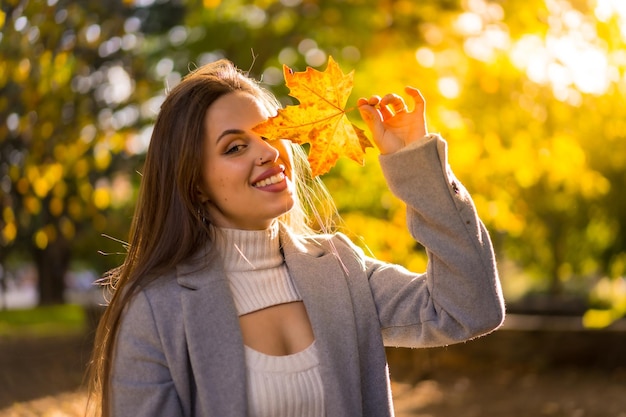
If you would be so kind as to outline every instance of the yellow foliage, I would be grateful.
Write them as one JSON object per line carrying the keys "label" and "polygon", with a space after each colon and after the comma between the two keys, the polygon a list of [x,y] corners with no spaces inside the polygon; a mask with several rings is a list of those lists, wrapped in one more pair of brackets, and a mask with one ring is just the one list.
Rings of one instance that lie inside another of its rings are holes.
{"label": "yellow foliage", "polygon": [[11,222],[6,224],[2,231],[2,237],[4,242],[6,243],[10,243],[15,240],[15,239],[17,235],[17,228],[15,224],[16,223]]}
{"label": "yellow foliage", "polygon": [[491,200],[487,200],[485,196],[480,194],[475,194],[473,197],[477,210],[483,220],[491,224],[499,231],[505,231],[513,236],[520,236],[524,229],[525,223],[522,211],[507,198],[499,198]]}
{"label": "yellow foliage", "polygon": [[[506,173],[512,171],[515,179],[521,188],[529,188],[537,183],[539,179],[543,174],[542,168],[538,163],[537,151],[535,142],[528,132],[518,132],[512,139],[512,144],[510,148],[505,150],[501,148],[499,152],[502,154],[502,164],[500,173],[506,175]],[[499,151],[495,151],[493,156],[497,157]]]}
{"label": "yellow foliage", "polygon": [[69,240],[73,239],[75,235],[76,230],[73,222],[67,218],[65,217],[61,218],[59,225],[59,227],[60,231],[65,238]]}
{"label": "yellow foliage", "polygon": [[616,258],[611,266],[610,276],[615,277],[620,277],[626,276],[626,251],[614,257]]}
{"label": "yellow foliage", "polygon": [[67,207],[67,211],[71,218],[76,221],[80,221],[83,216],[83,208],[84,204],[79,199],[75,197],[71,197],[68,201]]}
{"label": "yellow foliage", "polygon": [[100,187],[94,191],[92,196],[94,204],[98,209],[103,210],[109,207],[111,203],[111,197],[110,190],[104,187]]}
{"label": "yellow foliage", "polygon": [[277,0],[254,0],[253,3],[260,8],[265,10],[273,4],[277,2]]}
{"label": "yellow foliage", "polygon": [[2,230],[2,242],[9,243],[16,239],[17,233],[17,227],[15,221],[15,215],[11,207],[8,206],[3,209],[3,215],[2,219],[5,224]]}
{"label": "yellow foliage", "polygon": [[48,182],[42,177],[37,177],[32,183],[33,189],[36,195],[40,198],[42,198],[46,196],[46,195],[50,189]]}
{"label": "yellow foliage", "polygon": [[20,167],[19,167],[16,165],[12,165],[9,167],[9,171],[8,173],[10,178],[14,181],[18,181],[21,176],[21,172]]}
{"label": "yellow foliage", "polygon": [[55,197],[62,198],[66,196],[67,194],[67,189],[68,189],[67,185],[64,181],[60,181],[55,184],[55,185],[52,191],[52,192]]}
{"label": "yellow foliage", "polygon": [[31,183],[35,182],[39,177],[39,170],[37,166],[35,165],[30,165],[26,167],[26,177],[30,184]]}
{"label": "yellow foliage", "polygon": [[90,183],[86,182],[84,182],[79,185],[78,189],[80,198],[85,202],[90,200],[92,195],[93,189]]}
{"label": "yellow foliage", "polygon": [[13,78],[16,83],[23,83],[29,78],[31,69],[31,64],[29,58],[23,58],[16,67]]}
{"label": "yellow foliage", "polygon": [[401,263],[410,270],[419,271],[425,270],[427,259],[424,254],[415,250],[415,243],[406,228],[404,212],[402,210],[396,218],[390,220],[373,218],[361,213],[348,213],[343,216],[344,223],[350,234],[356,236],[355,241],[362,246],[367,254],[388,262]]}
{"label": "yellow foliage", "polygon": [[[7,63],[2,61],[0,61],[0,83],[1,85],[5,85],[7,80],[6,80],[8,75],[7,72]],[[4,106],[0,105],[0,109],[1,108]]]}
{"label": "yellow foliage", "polygon": [[47,247],[49,242],[48,237],[46,233],[43,229],[39,229],[35,234],[34,233],[33,240],[36,246],[37,247],[42,250],[46,248]]}
{"label": "yellow foliage", "polygon": [[464,172],[468,171],[470,172],[476,168],[476,164],[480,159],[483,149],[481,142],[473,137],[466,136],[459,140],[455,140],[452,145],[452,140],[450,140],[451,144],[449,154],[450,165],[458,172]]}
{"label": "yellow foliage", "polygon": [[3,210],[3,221],[6,223],[11,223],[15,221],[15,215],[12,208],[10,206],[6,206]]}
{"label": "yellow foliage", "polygon": [[63,201],[59,198],[54,197],[50,201],[49,206],[49,210],[52,215],[56,217],[60,216],[62,214],[64,205],[63,206]]}
{"label": "yellow foliage", "polygon": [[216,8],[221,4],[221,0],[203,0],[203,7],[211,9]]}
{"label": "yellow foliage", "polygon": [[615,312],[611,310],[595,309],[590,309],[585,312],[582,319],[584,327],[589,328],[603,328],[608,326],[619,317],[615,317]]}
{"label": "yellow foliage", "polygon": [[108,137],[106,142],[111,152],[121,152],[126,148],[127,136],[119,133],[113,133]]}
{"label": "yellow foliage", "polygon": [[293,28],[297,21],[298,16],[293,10],[289,9],[284,9],[278,13],[272,18],[271,23],[273,28],[276,33],[286,33]]}
{"label": "yellow foliage", "polygon": [[569,178],[573,170],[577,169],[585,166],[586,159],[584,150],[583,151],[575,138],[569,135],[561,134],[552,138],[551,154],[552,158],[550,160],[551,165],[550,173],[557,179]]}
{"label": "yellow foliage", "polygon": [[42,123],[40,127],[40,137],[45,140],[50,138],[51,137],[53,132],[54,132],[54,125],[49,121],[45,121],[47,122]]}
{"label": "yellow foliage", "polygon": [[47,166],[47,170],[46,171],[45,176],[49,182],[55,184],[59,182],[62,178],[64,170],[62,164],[58,163],[54,163]]}
{"label": "yellow foliage", "polygon": [[94,160],[95,166],[98,170],[103,171],[108,167],[111,162],[112,158],[111,153],[108,147],[103,143],[99,143],[94,148]]}
{"label": "yellow foliage", "polygon": [[583,322],[586,327],[596,328],[600,328],[608,326],[614,321],[622,317],[626,314],[626,278],[620,277],[612,279],[605,277],[600,279],[591,292],[591,299],[597,303],[598,302],[607,306],[607,308],[596,308],[588,310],[583,317]]}
{"label": "yellow foliage", "polygon": [[51,87],[48,76],[50,70],[52,59],[52,52],[49,50],[45,50],[39,58],[39,65],[40,71],[42,75],[39,79],[39,82],[37,86],[37,91],[42,97],[50,92],[50,87]]}
{"label": "yellow foliage", "polygon": [[579,184],[581,193],[585,198],[590,199],[598,196],[607,194],[611,188],[611,183],[603,176],[599,173],[594,171],[586,171],[588,172],[583,172],[579,179],[578,185]]}
{"label": "yellow foliage", "polygon": [[40,213],[41,209],[41,203],[39,199],[33,196],[25,196],[23,202],[24,202],[24,206],[26,210],[29,214],[36,215]]}
{"label": "yellow foliage", "polygon": [[32,165],[27,168],[27,178],[32,185],[34,193],[40,198],[45,197],[56,184],[62,179],[63,173],[63,166],[57,162],[40,168],[36,166]]}
{"label": "yellow foliage", "polygon": [[22,177],[17,181],[16,186],[17,191],[21,194],[25,194],[28,192],[29,188],[29,182],[26,178]]}
{"label": "yellow foliage", "polygon": [[479,79],[479,83],[481,88],[485,93],[492,94],[498,92],[500,86],[498,78],[487,74],[483,74]]}
{"label": "yellow foliage", "polygon": [[86,177],[89,172],[89,168],[90,169],[88,160],[84,158],[78,160],[74,166],[74,173],[75,177],[80,178]]}

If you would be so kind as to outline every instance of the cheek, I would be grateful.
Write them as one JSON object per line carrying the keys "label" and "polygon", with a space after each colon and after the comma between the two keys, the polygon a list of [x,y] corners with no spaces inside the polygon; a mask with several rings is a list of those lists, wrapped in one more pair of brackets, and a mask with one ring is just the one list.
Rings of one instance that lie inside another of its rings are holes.
{"label": "cheek", "polygon": [[290,179],[293,169],[293,155],[291,146],[291,142],[286,140],[280,140],[275,146],[279,153],[280,158],[286,166],[289,174]]}
{"label": "cheek", "polygon": [[246,164],[236,164],[220,163],[219,161],[211,164],[205,171],[205,182],[207,191],[211,201],[217,204],[222,204],[227,202],[236,200],[247,183],[250,175]]}
{"label": "cheek", "polygon": [[207,168],[205,168],[203,175],[203,184],[207,194],[210,200],[215,202],[215,201],[219,200],[221,195],[223,194],[223,190],[226,186],[225,182],[225,178],[219,175],[219,170]]}
{"label": "cheek", "polygon": [[225,190],[228,188],[225,177],[218,176],[213,172],[211,179],[211,181],[207,181],[207,185],[208,193],[211,199],[215,202],[225,200]]}

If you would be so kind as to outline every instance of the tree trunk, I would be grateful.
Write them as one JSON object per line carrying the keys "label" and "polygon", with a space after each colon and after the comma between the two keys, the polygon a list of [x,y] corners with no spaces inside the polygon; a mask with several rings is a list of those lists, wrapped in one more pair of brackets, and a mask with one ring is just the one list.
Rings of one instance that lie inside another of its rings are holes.
{"label": "tree trunk", "polygon": [[33,252],[33,258],[37,267],[38,277],[39,305],[51,305],[64,303],[65,277],[67,271],[69,267],[70,255],[70,250],[69,243],[63,238],[58,238],[54,241],[49,243],[47,247],[43,250],[35,248]]}
{"label": "tree trunk", "polygon": [[0,303],[1,305],[0,310],[7,310],[7,298],[6,294],[7,294],[6,272],[4,269],[3,265],[5,265],[4,260],[4,256],[0,255]]}

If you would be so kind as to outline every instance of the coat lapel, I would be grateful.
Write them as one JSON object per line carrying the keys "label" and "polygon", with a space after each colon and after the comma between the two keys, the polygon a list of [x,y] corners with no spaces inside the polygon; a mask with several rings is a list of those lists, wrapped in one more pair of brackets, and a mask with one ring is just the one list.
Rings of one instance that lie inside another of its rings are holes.
{"label": "coat lapel", "polygon": [[178,268],[178,283],[186,289],[181,296],[185,330],[189,352],[189,358],[193,381],[196,385],[196,402],[198,410],[194,410],[194,415],[239,416],[247,415],[245,354],[236,311],[221,263],[209,258],[203,250],[202,256],[196,256],[189,262]]}
{"label": "coat lapel", "polygon": [[[210,256],[207,248],[177,268],[178,284],[186,289],[181,296],[185,330],[189,352],[190,366],[196,386],[196,415],[245,416],[247,412],[245,353],[237,314],[227,280],[220,261]],[[304,302],[313,329],[320,358],[321,373],[324,384],[326,415],[331,416],[362,415],[362,410],[359,357],[355,318],[344,266],[330,246],[297,237],[281,226],[281,243],[289,272]]]}
{"label": "coat lapel", "polygon": [[281,243],[289,272],[304,302],[313,329],[320,358],[321,369],[325,392],[326,415],[332,416],[361,415],[361,400],[359,362],[355,319],[348,285],[343,265],[334,252],[328,247],[298,238],[284,228],[281,231]]}

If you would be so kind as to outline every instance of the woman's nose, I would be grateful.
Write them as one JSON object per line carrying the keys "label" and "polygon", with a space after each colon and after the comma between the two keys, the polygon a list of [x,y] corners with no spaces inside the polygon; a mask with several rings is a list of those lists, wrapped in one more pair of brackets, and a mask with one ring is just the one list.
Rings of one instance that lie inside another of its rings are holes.
{"label": "woman's nose", "polygon": [[258,138],[260,149],[257,160],[260,165],[264,164],[268,162],[274,162],[278,159],[279,155],[279,150],[272,145],[269,140],[262,138]]}

